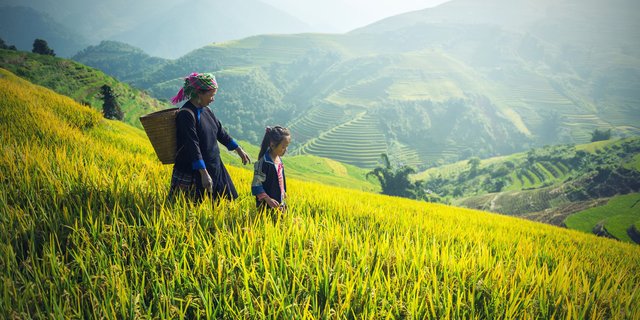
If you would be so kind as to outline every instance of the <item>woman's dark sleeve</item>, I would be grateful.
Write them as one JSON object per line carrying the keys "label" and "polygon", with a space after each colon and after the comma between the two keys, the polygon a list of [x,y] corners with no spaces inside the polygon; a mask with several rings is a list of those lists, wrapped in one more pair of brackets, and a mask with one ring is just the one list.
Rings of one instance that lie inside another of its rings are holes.
{"label": "woman's dark sleeve", "polygon": [[237,142],[229,135],[223,127],[221,123],[215,115],[214,114],[213,118],[215,122],[218,129],[216,136],[217,140],[222,144],[230,151],[235,150],[238,146]]}
{"label": "woman's dark sleeve", "polygon": [[205,168],[205,166],[199,145],[199,140],[196,129],[196,120],[189,111],[182,111],[177,114],[176,119],[177,133],[178,137],[183,143],[183,150],[179,151],[187,156],[185,157],[190,160],[192,165],[192,169],[195,170]]}

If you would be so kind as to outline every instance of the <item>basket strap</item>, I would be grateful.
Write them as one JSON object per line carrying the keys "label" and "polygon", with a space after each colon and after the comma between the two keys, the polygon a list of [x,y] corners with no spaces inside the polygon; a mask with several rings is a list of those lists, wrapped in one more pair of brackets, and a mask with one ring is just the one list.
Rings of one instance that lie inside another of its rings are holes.
{"label": "basket strap", "polygon": [[[180,109],[178,112],[178,113],[184,110],[188,111],[194,119],[196,123],[196,127],[198,124],[198,119],[192,110],[188,108],[180,108]],[[175,154],[174,161],[175,163],[175,157],[176,159],[178,155],[181,150],[185,147],[183,145],[181,148],[177,150]],[[176,116],[177,118],[177,113]]]}
{"label": "basket strap", "polygon": [[179,108],[181,109],[177,112],[180,112],[184,110],[188,111],[194,119],[196,121],[196,125],[198,124],[198,120],[196,116],[192,110],[188,108]]}

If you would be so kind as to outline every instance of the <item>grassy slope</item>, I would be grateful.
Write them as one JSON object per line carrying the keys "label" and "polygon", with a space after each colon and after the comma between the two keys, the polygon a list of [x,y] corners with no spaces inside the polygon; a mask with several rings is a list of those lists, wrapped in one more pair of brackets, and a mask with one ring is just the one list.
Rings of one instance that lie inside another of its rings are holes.
{"label": "grassy slope", "polygon": [[8,70],[15,74],[32,82],[51,89],[59,93],[70,97],[79,102],[88,104],[101,111],[103,102],[100,96],[100,87],[106,84],[110,86],[118,96],[118,102],[125,115],[124,121],[137,127],[142,128],[138,118],[142,115],[158,110],[169,107],[168,103],[159,101],[143,92],[118,81],[102,72],[70,60],[24,52],[20,52],[5,50],[0,50],[0,67]]}
{"label": "grassy slope", "polygon": [[[450,177],[455,176],[464,171],[469,169],[468,159],[454,163],[427,169],[412,176],[413,180],[426,180],[437,176]],[[500,164],[509,161],[516,163],[520,161],[526,161],[527,156],[527,152],[522,152],[504,156],[494,157],[480,160],[479,170],[487,167],[487,166]],[[576,145],[576,150],[582,150],[590,153],[594,153],[605,148],[613,144],[618,144],[624,140],[616,139],[607,140]],[[541,187],[545,181],[538,181],[534,184],[518,185],[507,187],[506,191],[518,191],[526,188],[528,189]],[[640,155],[636,155],[631,162],[625,163],[626,167],[640,169],[637,163]],[[564,180],[567,176],[561,175],[555,178],[559,181]]]}
{"label": "grassy slope", "polygon": [[240,192],[239,201],[194,205],[179,200],[172,204],[165,202],[169,167],[160,165],[142,132],[119,122],[102,119],[99,113],[0,70],[0,172],[3,179],[0,189],[0,207],[5,208],[0,225],[0,260],[3,289],[0,294],[0,314],[2,318],[81,317],[239,318],[269,314],[276,318],[362,317],[367,318],[582,318],[639,318],[640,247],[509,217],[319,185],[290,179],[290,212],[279,219],[255,212],[249,192],[250,171],[229,167]]}
{"label": "grassy slope", "polygon": [[[541,166],[541,172],[546,172],[545,180],[540,180],[536,175],[531,175],[531,180],[523,176],[523,182],[513,173],[513,183],[504,188],[501,193],[485,193],[477,195],[467,195],[454,199],[455,204],[467,207],[480,208],[506,214],[525,213],[528,218],[555,224],[565,223],[568,227],[592,233],[593,228],[606,217],[608,222],[605,227],[614,230],[616,237],[624,241],[632,241],[626,234],[626,229],[636,221],[637,217],[626,210],[609,210],[610,207],[597,207],[589,210],[590,214],[583,214],[581,208],[593,206],[593,200],[573,204],[567,197],[562,195],[563,185],[569,177],[579,178],[571,167],[564,173],[555,176]],[[461,161],[456,163],[426,170],[415,175],[413,179],[420,180],[429,179],[440,175],[444,177],[454,177],[470,168],[467,161]],[[527,158],[527,153],[519,153],[504,157],[497,157],[481,160],[480,170],[491,165],[499,165],[507,161],[514,163],[518,169],[518,162],[525,162]],[[621,144],[625,139],[600,141],[576,146],[576,150],[582,150],[593,154],[604,151],[608,147]],[[626,168],[640,171],[639,159],[640,155],[636,155],[622,165]],[[487,174],[479,180],[491,177]],[[559,212],[553,214],[554,209]]]}
{"label": "grassy slope", "polygon": [[579,212],[568,217],[565,221],[567,227],[586,232],[592,232],[595,225],[602,224],[608,233],[620,240],[628,242],[633,242],[627,233],[628,228],[640,221],[640,194],[635,193],[613,197],[606,205]]}
{"label": "grassy slope", "polygon": [[633,160],[625,164],[625,168],[630,169],[634,169],[640,171],[640,154],[633,156]]}
{"label": "grassy slope", "polygon": [[[101,111],[102,101],[99,96],[100,86],[107,84],[111,86],[119,96],[118,100],[125,114],[125,122],[140,128],[139,116],[156,110],[172,107],[167,103],[163,103],[128,85],[120,82],[102,72],[72,61],[65,59],[23,52],[0,50],[0,66],[32,82],[49,88],[59,93],[70,97],[79,102],[86,102]],[[379,190],[378,184],[365,178],[366,170],[347,165],[343,165],[331,160],[318,158],[314,165],[316,169],[309,169],[312,161],[310,157],[292,157],[288,169],[290,176],[310,181],[317,181],[332,185],[336,185],[370,191]],[[224,160],[236,164],[240,164],[236,157],[223,153]],[[257,156],[259,150],[244,142],[245,149],[256,151],[250,154]],[[332,168],[341,166],[345,169],[332,170]],[[178,82],[171,87],[180,87]]]}
{"label": "grassy slope", "polygon": [[305,181],[313,181],[327,184],[373,192],[377,192],[381,190],[378,182],[366,177],[368,170],[338,162],[330,159],[307,155],[297,156],[289,158],[285,158],[287,170],[292,169],[290,176]]}

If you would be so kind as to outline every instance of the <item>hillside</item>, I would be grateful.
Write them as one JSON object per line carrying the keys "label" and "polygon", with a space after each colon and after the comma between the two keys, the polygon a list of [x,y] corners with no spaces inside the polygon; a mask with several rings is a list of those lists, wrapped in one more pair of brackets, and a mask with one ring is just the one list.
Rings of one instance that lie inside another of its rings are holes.
{"label": "hillside", "polygon": [[143,91],[136,89],[109,76],[100,71],[70,60],[61,58],[41,55],[25,52],[20,52],[5,50],[0,50],[0,67],[8,70],[36,84],[52,89],[58,93],[72,98],[77,102],[89,105],[98,110],[102,110],[103,101],[100,95],[100,88],[105,84],[110,86],[117,96],[117,100],[125,116],[124,121],[134,126],[142,128],[138,119],[142,115],[172,106],[171,105],[153,98]]}
{"label": "hillside", "polygon": [[[576,220],[583,210],[596,206],[603,212],[608,212],[605,205],[612,197],[640,191],[640,168],[637,161],[640,154],[640,138],[632,138],[601,141],[576,146],[572,145],[550,146],[508,156],[481,160],[477,159],[475,166],[471,160],[429,169],[413,176],[414,180],[423,181],[423,186],[443,201],[466,207],[519,216],[556,225],[572,227],[578,223],[564,223],[568,219]],[[640,221],[638,213],[629,215],[636,217],[622,226],[625,230],[631,227],[636,221]],[[592,232],[600,221],[584,222],[590,224],[590,228],[578,228]],[[608,219],[628,213],[609,210]],[[632,240],[628,236],[616,238]]]}
{"label": "hillside", "polygon": [[603,206],[588,209],[568,217],[565,222],[569,228],[580,230],[614,238],[622,241],[640,243],[638,236],[640,233],[637,226],[640,222],[640,192],[614,197]]}
{"label": "hillside", "polygon": [[636,318],[640,317],[638,290],[640,283],[640,247],[537,223],[465,209],[425,203],[290,180],[290,210],[282,217],[255,212],[249,192],[250,171],[229,167],[241,196],[238,202],[194,205],[180,201],[165,203],[169,168],[158,163],[143,132],[118,121],[103,120],[98,112],[0,70],[0,169],[0,205],[5,211],[0,222],[0,268],[5,289],[0,292],[0,317],[38,318],[42,317],[119,318],[149,317],[172,318],[223,318],[256,317],[267,314],[277,318],[361,317],[366,318]]}
{"label": "hillside", "polygon": [[89,46],[78,52],[74,55],[73,59],[100,70],[111,70],[112,65],[116,60],[119,67],[115,72],[109,74],[120,81],[128,83],[137,88],[149,87],[155,83],[149,80],[147,74],[152,73],[163,67],[172,61],[163,58],[153,57],[149,55],[141,49],[120,42],[112,41],[101,41],[99,45]]}
{"label": "hillside", "polygon": [[[125,114],[125,122],[138,128],[142,128],[139,117],[144,114],[173,106],[165,102],[161,102],[138,90],[107,76],[99,71],[69,60],[22,52],[0,50],[0,68],[5,67],[26,79],[72,98],[76,101],[92,106],[97,110],[102,110],[102,101],[99,95],[100,87],[104,84],[110,85],[118,95],[118,100]],[[350,165],[337,162],[329,159],[306,155],[301,155],[288,158],[289,175],[307,181],[317,181],[326,184],[368,191],[378,191],[380,188],[378,183],[366,177],[367,170]],[[238,165],[241,164],[238,158],[230,153],[223,153],[224,161]],[[255,157],[258,153],[259,149],[248,142],[243,142],[243,147]],[[132,52],[129,56],[132,60],[132,65],[139,63],[135,57],[137,52]],[[106,42],[102,45],[118,44]],[[144,54],[137,57],[144,59]],[[236,136],[236,132],[232,132],[232,136]]]}
{"label": "hillside", "polygon": [[[640,40],[628,30],[636,30],[637,20],[628,13],[638,6],[631,0],[578,2],[571,0],[558,2],[521,0],[515,1],[492,0],[481,5],[474,1],[454,0],[441,6],[387,19],[368,27],[346,34],[263,35],[208,45],[186,55],[123,80],[141,85],[157,98],[166,99],[175,93],[183,76],[195,70],[216,72],[220,76],[221,90],[217,103],[223,121],[244,139],[256,143],[264,126],[271,123],[287,123],[301,138],[292,146],[297,154],[318,155],[365,168],[373,168],[382,152],[396,156],[396,161],[423,169],[476,156],[483,158],[525,151],[536,146],[588,142],[594,129],[611,130],[617,138],[640,135],[640,76]],[[92,65],[96,55],[102,58],[100,65],[108,74],[121,74],[127,67],[118,65],[117,53],[109,60],[97,46],[91,53],[75,56],[76,60]],[[506,16],[494,8],[503,8],[508,12]],[[469,14],[477,18],[466,21]]]}

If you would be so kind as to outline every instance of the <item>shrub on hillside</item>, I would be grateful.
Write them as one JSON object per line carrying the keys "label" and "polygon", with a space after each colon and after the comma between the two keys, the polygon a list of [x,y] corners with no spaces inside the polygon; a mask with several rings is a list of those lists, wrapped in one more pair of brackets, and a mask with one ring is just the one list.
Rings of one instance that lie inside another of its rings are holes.
{"label": "shrub on hillside", "polygon": [[611,129],[605,130],[603,130],[595,129],[593,133],[591,134],[592,136],[591,142],[601,141],[608,140],[611,138]]}
{"label": "shrub on hillside", "polygon": [[50,48],[49,48],[48,44],[45,40],[39,39],[35,39],[33,45],[33,47],[32,52],[38,54],[55,56],[54,50]]}
{"label": "shrub on hillside", "polygon": [[17,51],[17,47],[16,49],[15,45],[10,45],[6,44],[4,40],[1,37],[0,40],[0,49],[9,50]]}

